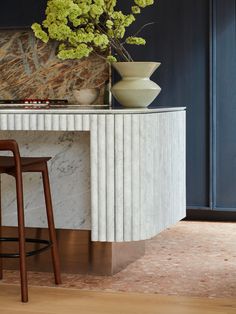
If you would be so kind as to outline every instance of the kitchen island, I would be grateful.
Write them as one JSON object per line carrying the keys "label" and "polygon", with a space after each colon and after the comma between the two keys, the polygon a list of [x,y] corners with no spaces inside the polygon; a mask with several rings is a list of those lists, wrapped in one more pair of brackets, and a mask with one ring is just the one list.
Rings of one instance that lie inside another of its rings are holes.
{"label": "kitchen island", "polygon": [[[185,107],[159,107],[152,109],[54,109],[0,109],[0,138],[15,138],[19,143],[23,155],[53,156],[49,167],[54,205],[56,227],[61,230],[89,230],[91,234],[91,242],[97,243],[100,248],[103,244],[110,247],[117,244],[121,254],[122,250],[121,244],[137,246],[138,241],[145,240],[153,237],[166,228],[176,223],[186,216],[185,193]],[[29,198],[25,201],[26,207],[26,226],[33,228],[42,228],[46,227],[44,216],[42,196],[34,194],[34,186],[40,179],[29,173],[25,185],[26,199],[28,192]],[[3,225],[8,226],[15,226],[16,213],[14,207],[14,188],[11,178],[3,179]]]}

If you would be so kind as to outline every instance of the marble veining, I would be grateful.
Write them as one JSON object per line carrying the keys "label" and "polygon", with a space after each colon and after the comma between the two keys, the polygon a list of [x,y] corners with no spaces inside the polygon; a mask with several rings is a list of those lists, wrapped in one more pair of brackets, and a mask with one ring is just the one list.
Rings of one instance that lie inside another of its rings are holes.
{"label": "marble veining", "polygon": [[[50,156],[53,158],[48,162],[55,217],[56,228],[73,229],[91,229],[90,174],[90,165],[89,132],[84,132],[80,133],[76,132],[49,132],[5,131],[0,133],[0,139],[16,139],[20,146],[21,156]],[[40,174],[24,173],[25,213],[27,227],[46,227],[47,223],[44,204],[43,190],[41,178]],[[13,177],[6,175],[2,175],[2,195],[3,225],[15,226],[17,222],[16,217],[16,208],[15,185]],[[6,155],[6,152],[1,154]]]}
{"label": "marble veining", "polygon": [[144,240],[154,236],[163,230],[186,216],[185,189],[185,111],[143,114],[95,115],[91,118],[91,170],[92,178],[91,182],[92,202],[92,238],[101,241],[114,241],[119,242]]}
{"label": "marble veining", "polygon": [[[22,130],[27,130],[39,135],[35,140],[35,144],[39,151],[32,149],[32,153],[41,152],[53,152],[53,149],[58,149],[54,155],[61,155],[61,162],[54,161],[56,171],[52,177],[58,176],[58,185],[56,191],[60,191],[63,177],[67,174],[67,188],[66,200],[60,210],[59,226],[73,228],[81,224],[80,217],[74,210],[75,200],[73,191],[70,187],[71,180],[70,176],[81,157],[80,152],[76,152],[76,162],[73,158],[65,166],[64,162],[70,150],[73,139],[70,135],[70,131],[90,131],[90,163],[91,171],[90,175],[91,193],[91,231],[93,241],[119,242],[144,240],[154,236],[166,228],[184,218],[186,214],[185,191],[185,110],[175,110],[169,111],[153,111],[142,113],[123,112],[119,114],[101,113],[97,114],[95,109],[93,113],[81,114],[69,114],[62,111],[54,114],[45,112],[39,113],[0,113],[0,130],[14,130],[24,144],[24,136],[20,135]],[[51,138],[59,131],[67,131],[56,142]],[[73,186],[83,185],[83,178],[78,177],[78,183],[73,183]],[[64,197],[59,192],[55,198],[57,202]],[[71,206],[67,211],[65,205]],[[25,146],[29,142],[29,138],[25,142]],[[85,211],[84,217],[89,213]],[[82,205],[82,211],[86,209]],[[67,215],[68,211],[73,214]]]}
{"label": "marble veining", "polygon": [[103,104],[103,100],[104,84],[108,79],[109,74],[107,64],[100,58],[92,56],[81,61],[75,60],[60,61],[55,54],[57,45],[53,44],[44,45],[41,41],[36,39],[31,31],[1,31],[0,32],[0,99],[45,98],[56,99],[67,99],[74,102],[73,89],[100,87],[101,93],[98,103]]}

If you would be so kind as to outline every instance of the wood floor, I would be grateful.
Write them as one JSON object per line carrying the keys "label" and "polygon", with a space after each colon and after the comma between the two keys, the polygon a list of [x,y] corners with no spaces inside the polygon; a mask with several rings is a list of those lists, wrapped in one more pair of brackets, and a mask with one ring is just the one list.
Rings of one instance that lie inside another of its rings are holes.
{"label": "wood floor", "polygon": [[236,299],[218,299],[196,298],[173,296],[166,296],[151,294],[117,293],[82,291],[69,289],[36,287],[30,287],[30,302],[27,304],[22,304],[19,300],[19,287],[15,285],[0,284],[0,314],[62,314],[109,314],[168,314],[236,314]]}

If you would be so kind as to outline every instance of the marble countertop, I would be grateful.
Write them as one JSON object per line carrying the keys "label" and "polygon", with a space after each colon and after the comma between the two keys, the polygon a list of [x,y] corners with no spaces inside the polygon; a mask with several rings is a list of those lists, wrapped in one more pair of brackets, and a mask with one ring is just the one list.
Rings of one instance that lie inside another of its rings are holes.
{"label": "marble countertop", "polygon": [[[57,228],[79,230],[90,229],[92,241],[109,242],[124,242],[145,240],[151,238],[163,230],[186,216],[185,195],[185,134],[186,116],[184,107],[157,107],[153,109],[97,109],[91,110],[66,109],[56,110],[40,109],[0,110],[0,137],[16,139],[21,148],[22,156],[52,156],[49,167]],[[46,228],[45,212],[40,177],[35,174],[31,174],[25,183],[26,189],[26,227]],[[4,196],[3,203],[5,211],[3,222],[10,227],[16,225],[14,185],[10,190],[13,178],[9,177],[7,182],[5,178],[2,187]]]}
{"label": "marble countertop", "polygon": [[104,109],[105,108],[100,109],[96,108],[97,109],[77,108],[79,107],[73,108],[73,105],[68,108],[39,109],[35,109],[13,108],[7,108],[1,109],[1,106],[0,109],[0,114],[8,114],[12,113],[17,114],[52,114],[103,114],[147,114],[154,113],[171,112],[182,111],[186,109],[186,107],[155,107],[148,109],[150,108],[139,108],[131,109],[133,108],[128,109],[124,108],[118,109],[119,108],[113,109],[114,108]]}

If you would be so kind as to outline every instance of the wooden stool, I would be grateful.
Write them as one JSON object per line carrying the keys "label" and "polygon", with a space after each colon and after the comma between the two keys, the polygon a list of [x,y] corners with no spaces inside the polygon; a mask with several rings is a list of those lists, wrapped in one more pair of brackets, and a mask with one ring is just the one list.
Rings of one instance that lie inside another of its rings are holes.
{"label": "wooden stool", "polygon": [[[57,242],[56,237],[53,214],[51,197],[47,163],[47,161],[51,159],[50,157],[44,157],[40,158],[34,157],[21,157],[19,152],[18,143],[14,140],[0,140],[0,151],[10,151],[13,153],[13,157],[0,157],[0,174],[4,173],[15,177],[16,183],[17,206],[18,226],[18,234],[19,238],[0,238],[0,242],[19,242],[19,253],[0,253],[0,279],[2,279],[2,263],[1,258],[20,258],[21,295],[22,302],[28,302],[28,290],[26,264],[26,257],[38,254],[51,247],[51,250],[55,281],[56,285],[61,283],[60,267]],[[29,239],[25,238],[24,213],[23,194],[22,173],[25,172],[41,172],[43,181],[46,208],[49,232],[49,237],[50,241],[38,239]],[[25,247],[25,242],[43,244],[43,247],[37,250],[26,252]],[[0,220],[0,227],[1,225],[1,219]],[[1,218],[1,212],[0,217]]]}

